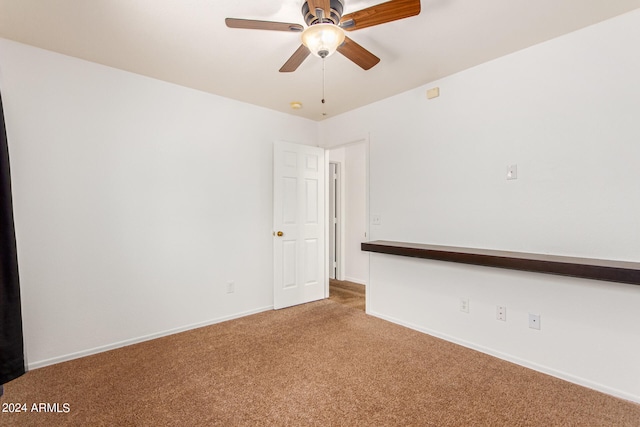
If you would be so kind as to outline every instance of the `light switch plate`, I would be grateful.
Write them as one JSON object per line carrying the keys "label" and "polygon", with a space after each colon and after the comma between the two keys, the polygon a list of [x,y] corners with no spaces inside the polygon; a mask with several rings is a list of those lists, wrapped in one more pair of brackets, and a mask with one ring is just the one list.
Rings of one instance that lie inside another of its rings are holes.
{"label": "light switch plate", "polygon": [[518,178],[518,175],[517,164],[513,164],[515,165],[509,165],[507,168],[507,180],[514,180]]}

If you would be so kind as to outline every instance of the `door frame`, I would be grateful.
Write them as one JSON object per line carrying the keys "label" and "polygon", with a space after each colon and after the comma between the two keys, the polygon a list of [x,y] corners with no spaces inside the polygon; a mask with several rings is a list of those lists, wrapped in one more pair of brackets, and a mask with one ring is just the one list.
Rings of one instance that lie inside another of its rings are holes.
{"label": "door frame", "polygon": [[[333,276],[333,269],[335,268],[335,279],[339,280],[343,280],[342,267],[344,263],[343,246],[343,224],[344,212],[342,208],[344,204],[342,196],[344,191],[342,187],[342,163],[338,161],[329,161],[328,180],[330,186],[326,188],[329,194],[329,217],[327,217],[327,225],[329,232],[329,256],[328,261],[330,274],[329,279]],[[335,178],[331,173],[331,167],[333,164],[335,172]],[[333,247],[335,249],[333,258],[331,255]],[[335,210],[335,225],[334,222],[333,210]],[[326,155],[331,150],[325,150]],[[331,264],[335,263],[335,267]]]}

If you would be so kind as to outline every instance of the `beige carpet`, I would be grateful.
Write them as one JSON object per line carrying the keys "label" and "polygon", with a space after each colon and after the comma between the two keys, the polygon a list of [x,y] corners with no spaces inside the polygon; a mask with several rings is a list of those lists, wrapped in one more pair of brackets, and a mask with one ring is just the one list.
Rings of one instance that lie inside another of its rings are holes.
{"label": "beige carpet", "polygon": [[69,413],[0,413],[0,426],[231,426],[275,425],[284,426],[640,426],[640,406],[556,379],[369,316],[328,299],[279,311],[271,311],[32,371],[7,385],[2,402],[47,403],[69,404]]}
{"label": "beige carpet", "polygon": [[365,286],[363,285],[347,281],[339,281],[334,279],[330,279],[330,299],[352,308],[355,308],[364,311],[366,306],[365,293]]}

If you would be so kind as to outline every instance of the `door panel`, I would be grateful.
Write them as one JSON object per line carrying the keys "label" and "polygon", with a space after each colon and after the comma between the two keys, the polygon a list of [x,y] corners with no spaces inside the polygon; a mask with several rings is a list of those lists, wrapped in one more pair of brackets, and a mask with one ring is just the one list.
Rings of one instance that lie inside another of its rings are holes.
{"label": "door panel", "polygon": [[282,281],[283,281],[282,286],[285,288],[291,288],[296,286],[296,241],[284,241],[282,247],[283,278]]}
{"label": "door panel", "polygon": [[318,277],[318,268],[317,262],[319,254],[318,245],[318,239],[305,239],[305,272],[306,276],[304,281],[305,285],[313,285],[317,283]]}
{"label": "door panel", "polygon": [[283,177],[283,212],[282,219],[283,223],[289,225],[297,223],[298,197],[297,192],[297,178]]}
{"label": "door panel", "polygon": [[274,309],[282,308],[325,298],[324,239],[324,150],[320,148],[281,142],[275,142],[274,148]]}
{"label": "door panel", "polygon": [[305,211],[306,215],[306,224],[311,225],[318,225],[318,184],[316,180],[305,179],[305,184],[306,186],[305,199],[307,205]]}

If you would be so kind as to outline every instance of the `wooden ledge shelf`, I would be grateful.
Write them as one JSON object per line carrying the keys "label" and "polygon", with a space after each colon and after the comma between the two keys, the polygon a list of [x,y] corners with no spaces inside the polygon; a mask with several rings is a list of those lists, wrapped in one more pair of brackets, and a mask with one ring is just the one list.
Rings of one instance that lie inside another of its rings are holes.
{"label": "wooden ledge shelf", "polygon": [[640,263],[559,256],[550,255],[455,247],[388,241],[373,241],[361,243],[362,251],[469,264],[567,276],[637,285],[640,285]]}

